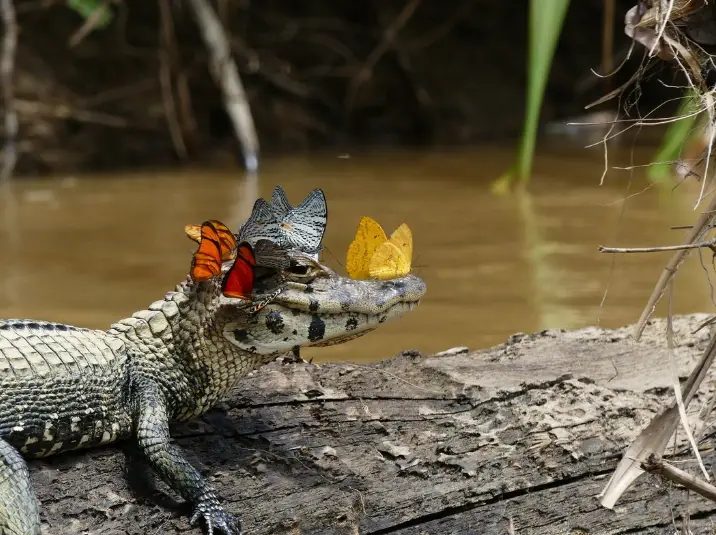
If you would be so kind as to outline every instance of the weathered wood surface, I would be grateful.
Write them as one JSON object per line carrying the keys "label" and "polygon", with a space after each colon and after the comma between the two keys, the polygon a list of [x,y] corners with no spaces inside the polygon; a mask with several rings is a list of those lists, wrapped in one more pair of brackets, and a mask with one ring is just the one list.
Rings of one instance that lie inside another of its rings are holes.
{"label": "weathered wood surface", "polygon": [[[319,365],[274,363],[244,380],[231,401],[199,422],[176,429],[175,435],[190,461],[207,475],[230,511],[239,514],[248,534],[577,534],[671,533],[688,526],[692,533],[710,533],[716,520],[716,505],[644,474],[612,511],[600,508],[597,497],[626,447],[657,411],[671,401],[669,356],[665,348],[664,321],[656,321],[639,343],[630,340],[630,330],[589,329],[513,336],[507,344],[480,352],[428,357],[412,352],[372,365],[333,364]],[[170,510],[130,490],[124,475],[124,454],[116,447],[31,462],[32,474],[42,505],[45,534],[148,534],[203,533],[199,528],[190,528],[181,509]],[[690,316],[676,319],[678,373],[684,378],[705,345],[708,332],[691,333],[706,316]],[[703,444],[705,464],[712,465],[711,432],[708,428]],[[695,414],[711,393],[704,390],[689,410]],[[696,473],[687,451],[680,466]]]}

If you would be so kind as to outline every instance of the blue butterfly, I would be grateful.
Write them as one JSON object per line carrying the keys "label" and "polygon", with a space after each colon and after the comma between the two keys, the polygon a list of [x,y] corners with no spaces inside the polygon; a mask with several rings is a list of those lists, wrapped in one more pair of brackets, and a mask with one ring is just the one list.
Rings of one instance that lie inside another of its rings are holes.
{"label": "blue butterfly", "polygon": [[297,249],[316,257],[321,249],[321,242],[325,232],[327,221],[327,207],[324,192],[320,189],[314,189],[297,207],[292,207],[288,200],[285,192],[281,186],[276,186],[273,191],[270,204],[261,198],[255,202],[251,215],[240,229],[236,239],[240,241],[247,241],[252,244],[261,239],[267,239],[286,249]]}

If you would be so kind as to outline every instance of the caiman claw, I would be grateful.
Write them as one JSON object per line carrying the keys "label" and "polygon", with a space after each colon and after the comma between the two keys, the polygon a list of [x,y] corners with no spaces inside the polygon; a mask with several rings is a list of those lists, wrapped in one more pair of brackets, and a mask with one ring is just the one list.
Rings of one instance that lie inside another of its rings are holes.
{"label": "caiman claw", "polygon": [[198,503],[190,520],[190,525],[194,527],[200,518],[204,519],[207,529],[207,535],[214,535],[215,529],[227,535],[243,535],[239,519],[228,513],[223,510],[215,496],[211,495],[205,497]]}

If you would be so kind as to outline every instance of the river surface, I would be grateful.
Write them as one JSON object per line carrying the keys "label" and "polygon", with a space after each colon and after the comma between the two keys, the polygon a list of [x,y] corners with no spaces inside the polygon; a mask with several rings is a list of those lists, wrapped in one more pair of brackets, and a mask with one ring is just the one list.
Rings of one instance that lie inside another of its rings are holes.
{"label": "river surface", "polygon": [[[183,226],[216,217],[235,228],[247,217],[257,194],[268,198],[275,184],[283,185],[294,205],[316,186],[325,189],[330,213],[323,259],[344,274],[345,254],[361,215],[371,215],[389,231],[406,221],[414,233],[414,272],[426,280],[428,291],[419,308],[405,317],[347,344],[304,351],[304,356],[320,361],[369,361],[384,358],[408,348],[430,353],[456,346],[485,347],[503,342],[512,333],[591,325],[618,326],[636,321],[670,253],[617,255],[598,253],[598,245],[647,246],[678,244],[685,232],[669,226],[691,223],[698,215],[693,209],[699,184],[650,189],[639,172],[612,170],[599,187],[604,164],[602,151],[554,145],[538,152],[529,195],[497,197],[490,193],[489,184],[511,164],[512,147],[486,147],[454,152],[393,152],[389,154],[320,154],[298,157],[265,158],[260,175],[252,181],[236,169],[199,169],[16,180],[4,194],[0,243],[0,317],[27,317],[102,328],[160,298],[187,274],[195,244],[184,237]],[[671,307],[675,313],[711,312],[713,307],[707,273],[694,254],[679,274]],[[632,160],[645,162],[654,148],[630,149],[610,149],[610,165],[626,165]],[[711,252],[702,257],[711,274]],[[658,314],[666,314],[666,303],[661,303]]]}

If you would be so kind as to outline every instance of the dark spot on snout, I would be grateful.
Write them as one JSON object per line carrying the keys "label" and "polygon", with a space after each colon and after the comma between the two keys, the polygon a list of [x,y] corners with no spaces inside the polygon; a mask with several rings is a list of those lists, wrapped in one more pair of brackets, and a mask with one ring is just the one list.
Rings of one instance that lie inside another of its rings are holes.
{"label": "dark spot on snout", "polygon": [[305,293],[309,294],[314,292],[313,286],[307,285],[306,286],[304,289],[304,293]]}
{"label": "dark spot on snout", "polygon": [[309,311],[313,313],[317,312],[319,308],[319,304],[317,300],[313,299],[309,299]]}
{"label": "dark spot on snout", "polygon": [[297,331],[295,328],[292,332],[293,335],[297,335]]}
{"label": "dark spot on snout", "polygon": [[312,342],[318,341],[323,339],[325,334],[325,324],[323,320],[318,316],[314,315],[309,326],[308,331],[308,339]]}
{"label": "dark spot on snout", "polygon": [[357,318],[353,317],[351,317],[346,321],[345,328],[347,331],[351,331],[357,328],[358,324]]}
{"label": "dark spot on snout", "polygon": [[233,333],[236,340],[242,342],[246,342],[248,339],[248,334],[246,330],[240,329],[236,329]]}
{"label": "dark spot on snout", "polygon": [[265,323],[268,330],[274,334],[280,334],[284,329],[284,322],[280,313],[275,311],[269,313],[266,318]]}

